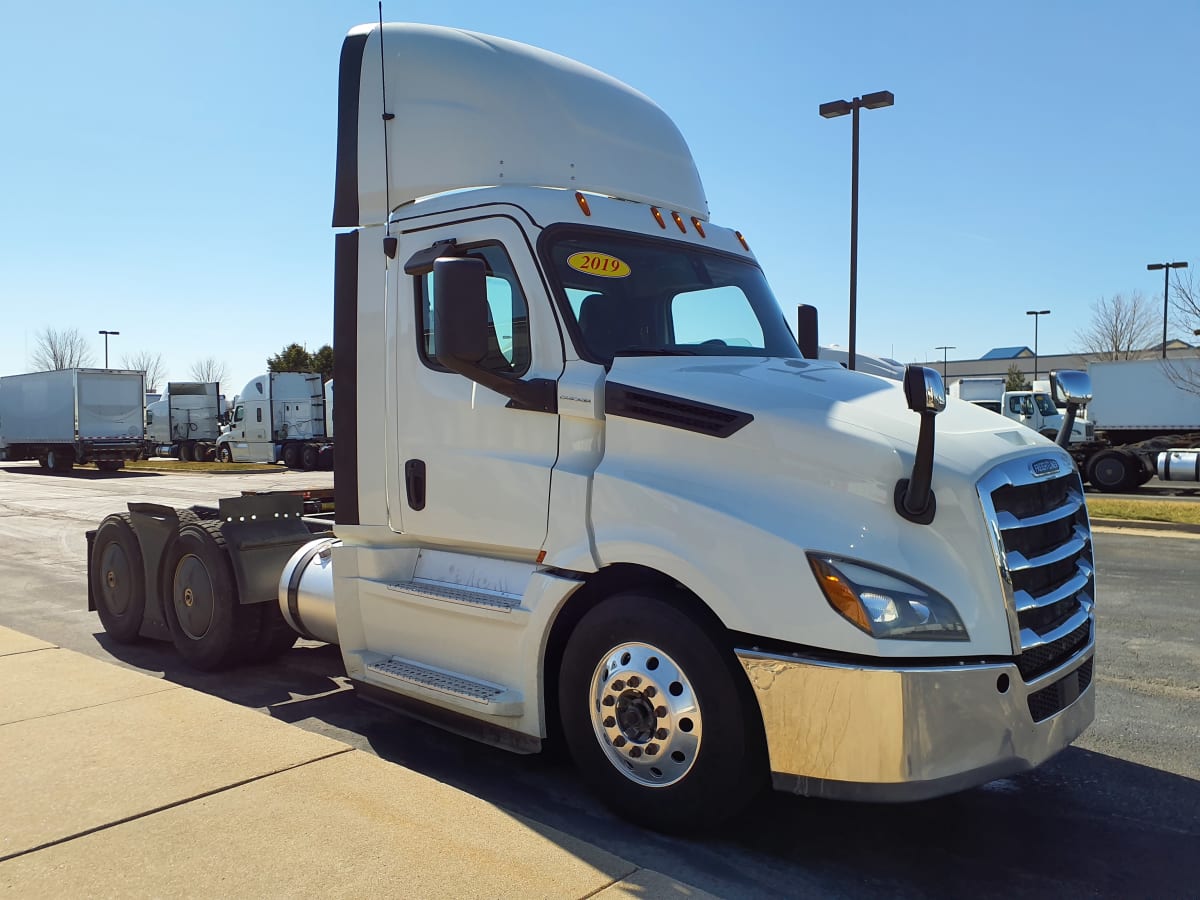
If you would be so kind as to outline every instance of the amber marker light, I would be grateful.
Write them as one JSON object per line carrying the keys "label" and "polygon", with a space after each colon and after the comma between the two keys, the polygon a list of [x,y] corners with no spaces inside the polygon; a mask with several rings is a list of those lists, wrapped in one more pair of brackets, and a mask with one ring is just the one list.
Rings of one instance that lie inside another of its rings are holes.
{"label": "amber marker light", "polygon": [[824,595],[831,606],[842,616],[868,634],[873,633],[865,610],[855,594],[836,572],[824,561],[810,556],[809,561]]}
{"label": "amber marker light", "polygon": [[735,236],[746,251],[749,252],[750,249],[746,240],[740,231],[735,231]]}
{"label": "amber marker light", "polygon": [[706,237],[702,222],[698,218],[692,215],[691,220],[693,226],[702,238]]}
{"label": "amber marker light", "polygon": [[662,229],[666,229],[666,226],[664,218],[660,210],[656,207],[651,207],[651,211],[656,221]]}
{"label": "amber marker light", "polygon": [[672,211],[672,218],[682,233],[686,233],[686,227],[682,218],[678,212]]}
{"label": "amber marker light", "polygon": [[586,198],[582,193],[576,191],[575,196],[576,201],[584,215],[590,217],[591,214],[590,207]]}

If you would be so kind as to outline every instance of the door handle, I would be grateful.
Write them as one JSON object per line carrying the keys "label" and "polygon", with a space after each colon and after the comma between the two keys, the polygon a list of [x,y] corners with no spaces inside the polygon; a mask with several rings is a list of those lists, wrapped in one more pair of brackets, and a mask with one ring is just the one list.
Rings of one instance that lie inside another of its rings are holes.
{"label": "door handle", "polygon": [[411,459],[405,462],[405,479],[408,503],[413,510],[421,511],[426,506],[426,472],[425,461],[418,459]]}

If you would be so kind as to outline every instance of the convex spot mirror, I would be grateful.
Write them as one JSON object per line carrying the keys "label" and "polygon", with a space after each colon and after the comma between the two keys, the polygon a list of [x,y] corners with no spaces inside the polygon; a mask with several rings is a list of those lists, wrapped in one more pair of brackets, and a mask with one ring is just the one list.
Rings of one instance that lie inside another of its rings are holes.
{"label": "convex spot mirror", "polygon": [[1051,371],[1050,378],[1053,399],[1056,405],[1065,405],[1070,403],[1085,404],[1091,401],[1093,397],[1090,376],[1082,371],[1068,370],[1064,371]]}
{"label": "convex spot mirror", "polygon": [[944,384],[941,376],[935,369],[911,365],[905,368],[904,389],[908,405],[911,410],[918,413],[939,413],[945,409],[946,399]]}

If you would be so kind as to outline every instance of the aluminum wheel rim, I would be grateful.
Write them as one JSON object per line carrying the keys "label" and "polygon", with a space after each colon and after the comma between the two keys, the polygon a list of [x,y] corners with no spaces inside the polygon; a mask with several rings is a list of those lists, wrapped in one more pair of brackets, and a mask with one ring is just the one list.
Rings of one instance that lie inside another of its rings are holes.
{"label": "aluminum wheel rim", "polygon": [[690,681],[679,665],[668,655],[652,645],[627,642],[607,652],[593,673],[589,695],[589,710],[595,735],[606,756],[616,769],[635,783],[648,787],[666,787],[683,779],[692,770],[697,758],[702,736],[701,712]]}

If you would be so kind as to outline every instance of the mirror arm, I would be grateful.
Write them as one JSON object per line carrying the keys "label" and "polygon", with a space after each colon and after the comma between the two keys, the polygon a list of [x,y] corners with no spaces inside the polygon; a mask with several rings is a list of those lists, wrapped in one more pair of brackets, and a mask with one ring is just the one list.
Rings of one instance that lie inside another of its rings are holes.
{"label": "mirror arm", "polygon": [[1064,449],[1068,448],[1079,405],[1078,401],[1070,400],[1067,404],[1062,425],[1056,438],[1056,444]]}
{"label": "mirror arm", "polygon": [[930,524],[935,517],[936,501],[931,486],[934,455],[934,423],[936,412],[921,412],[920,425],[916,454],[910,479],[901,479],[897,482],[894,494],[894,502],[898,513],[906,519],[918,524]]}

